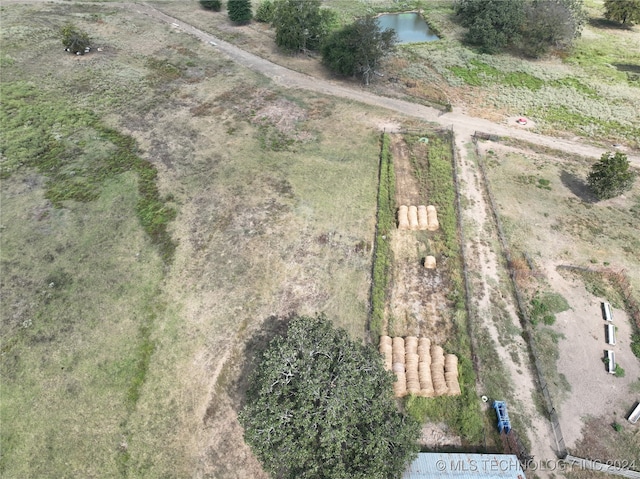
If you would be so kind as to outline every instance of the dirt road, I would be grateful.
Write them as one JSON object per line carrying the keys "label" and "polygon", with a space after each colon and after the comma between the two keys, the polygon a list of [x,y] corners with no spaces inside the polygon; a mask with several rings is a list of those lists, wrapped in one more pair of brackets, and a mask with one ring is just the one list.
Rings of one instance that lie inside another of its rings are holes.
{"label": "dirt road", "polygon": [[[351,100],[379,107],[424,120],[437,123],[445,127],[452,127],[459,138],[469,138],[476,130],[500,136],[507,136],[557,150],[588,157],[599,158],[605,150],[601,147],[571,140],[535,134],[515,124],[511,125],[495,123],[484,119],[468,116],[454,108],[453,112],[443,114],[437,109],[397,99],[379,96],[362,89],[352,88],[341,83],[324,80],[297,72],[273,63],[265,59],[245,51],[240,48],[166,14],[147,4],[136,4],[121,3],[116,4],[165,22],[180,30],[199,38],[241,65],[265,75],[282,87],[306,90]],[[629,160],[640,168],[640,155],[628,155]]]}

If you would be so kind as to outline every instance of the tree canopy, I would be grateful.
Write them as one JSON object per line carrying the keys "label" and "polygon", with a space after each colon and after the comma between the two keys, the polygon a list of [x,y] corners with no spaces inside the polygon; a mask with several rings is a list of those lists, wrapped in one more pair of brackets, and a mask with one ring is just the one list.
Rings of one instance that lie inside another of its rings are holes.
{"label": "tree canopy", "polygon": [[330,34],[321,49],[324,63],[332,70],[342,75],[349,76],[360,76],[366,84],[369,84],[370,78],[381,59],[387,54],[393,50],[398,37],[393,29],[381,29],[375,18],[367,16]]}
{"label": "tree canopy", "polygon": [[336,328],[323,316],[294,318],[289,325],[286,335],[277,337],[271,342],[251,379],[246,405],[240,413],[240,420],[245,430],[245,439],[264,466],[274,477],[297,479],[384,479],[398,477],[415,456],[419,431],[419,422],[399,412],[392,394],[392,374],[384,370],[381,358],[376,350],[350,340],[345,331]]}
{"label": "tree canopy", "polygon": [[229,19],[235,23],[240,24],[248,23],[252,17],[252,9],[251,0],[227,0],[227,8]]}
{"label": "tree canopy", "polygon": [[580,35],[586,16],[582,0],[457,0],[455,10],[461,24],[469,28],[464,39],[469,43],[478,46],[484,53],[495,53],[508,48],[517,48],[530,56],[539,56],[552,48],[567,48],[576,37]]}
{"label": "tree canopy", "polygon": [[321,7],[321,0],[278,0],[275,4],[275,8],[273,13],[272,24],[276,31],[276,44],[283,49],[291,51],[306,51],[319,49],[323,39],[328,33],[335,20],[335,15],[331,10]]}
{"label": "tree canopy", "polygon": [[626,155],[620,152],[613,153],[609,152],[603,154],[600,160],[593,165],[587,179],[587,183],[594,194],[600,199],[608,199],[619,195],[626,191],[630,190],[635,179],[635,174],[631,171],[629,161]]}
{"label": "tree canopy", "polygon": [[619,22],[623,24],[639,22],[640,24],[640,0],[605,0],[604,4],[605,10],[605,18],[614,21]]}

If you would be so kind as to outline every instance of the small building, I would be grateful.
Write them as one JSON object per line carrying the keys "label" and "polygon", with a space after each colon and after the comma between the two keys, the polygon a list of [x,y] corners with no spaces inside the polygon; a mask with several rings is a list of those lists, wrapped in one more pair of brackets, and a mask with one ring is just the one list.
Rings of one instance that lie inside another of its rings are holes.
{"label": "small building", "polygon": [[403,474],[402,479],[525,479],[525,475],[517,456],[501,454],[442,453],[420,453],[417,458]]}

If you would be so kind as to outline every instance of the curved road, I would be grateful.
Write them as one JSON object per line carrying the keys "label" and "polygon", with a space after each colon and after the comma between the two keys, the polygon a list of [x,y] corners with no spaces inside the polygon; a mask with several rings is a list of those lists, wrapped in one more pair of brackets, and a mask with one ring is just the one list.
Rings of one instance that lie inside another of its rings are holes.
{"label": "curved road", "polygon": [[[172,25],[177,29],[201,39],[239,64],[265,75],[283,87],[306,90],[355,101],[391,110],[406,115],[437,123],[445,127],[452,127],[459,136],[467,137],[478,131],[500,136],[506,136],[557,150],[588,157],[599,158],[607,149],[571,140],[541,135],[520,128],[515,125],[513,127],[466,115],[456,111],[444,114],[433,108],[397,99],[379,96],[361,89],[354,89],[339,83],[312,77],[289,69],[253,54],[166,14],[147,4],[132,4],[122,3],[118,5],[127,7],[139,13],[147,15]],[[627,154],[629,161],[637,167],[640,167],[640,156]]]}

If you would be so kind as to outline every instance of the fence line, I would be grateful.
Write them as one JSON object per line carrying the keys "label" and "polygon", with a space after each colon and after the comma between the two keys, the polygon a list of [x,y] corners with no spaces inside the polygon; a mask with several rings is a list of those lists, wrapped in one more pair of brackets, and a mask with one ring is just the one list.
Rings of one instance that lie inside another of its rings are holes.
{"label": "fence line", "polygon": [[478,139],[484,139],[499,140],[499,138],[482,132],[475,132],[472,138],[474,149],[478,162],[479,169],[488,199],[494,221],[496,225],[502,251],[505,258],[521,320],[521,325],[525,334],[523,335],[529,349],[530,354],[533,359],[534,368],[539,388],[542,394],[550,423],[556,443],[556,453],[559,458],[567,456],[566,446],[556,411],[544,376],[544,372],[534,340],[529,318],[523,297],[517,285],[516,272],[512,266],[512,258],[501,221],[497,211],[497,203],[492,193],[484,165],[478,147]]}

